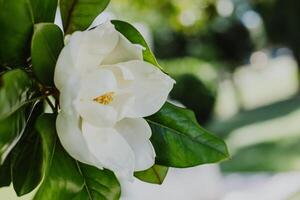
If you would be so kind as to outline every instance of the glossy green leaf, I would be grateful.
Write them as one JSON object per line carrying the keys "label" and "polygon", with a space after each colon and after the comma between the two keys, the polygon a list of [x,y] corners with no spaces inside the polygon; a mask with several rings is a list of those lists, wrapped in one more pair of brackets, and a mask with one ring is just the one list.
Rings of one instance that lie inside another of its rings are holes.
{"label": "glossy green leaf", "polygon": [[13,152],[14,158],[12,162],[12,180],[14,188],[18,196],[21,196],[30,192],[38,185],[41,180],[42,176],[42,150],[39,136],[37,134],[33,129],[32,132],[14,148]]}
{"label": "glossy green leaf", "polygon": [[57,25],[50,23],[39,23],[34,26],[34,33],[32,38],[31,47],[31,52],[32,64],[33,70],[38,79],[43,83],[49,86],[53,86],[53,80],[55,65],[60,52],[64,45],[63,34],[61,30]]}
{"label": "glossy green leaf", "polygon": [[109,0],[60,0],[60,8],[63,24],[64,29],[67,34],[69,34],[75,31],[80,30],[84,30],[88,28],[89,26],[98,15],[105,9],[109,2]]}
{"label": "glossy green leaf", "polygon": [[117,30],[123,35],[130,41],[135,44],[138,44],[144,47],[145,49],[143,52],[143,56],[144,60],[160,68],[162,67],[158,64],[158,63],[154,55],[143,37],[135,27],[128,23],[123,21],[116,20],[112,20],[112,22]]}
{"label": "glossy green leaf", "polygon": [[11,183],[11,161],[10,156],[8,156],[5,161],[1,166],[0,164],[0,187],[9,186]]}
{"label": "glossy green leaf", "polygon": [[41,186],[35,195],[34,200],[60,200],[64,199],[83,200],[114,200],[119,199],[120,193],[120,186],[116,178],[113,173],[107,170],[100,170],[90,166],[80,163],[69,156],[62,147],[57,139],[55,139],[55,115],[45,114],[38,119],[36,126],[38,131],[43,139],[43,146],[45,154],[44,161],[47,164],[45,177]]}
{"label": "glossy green leaf", "polygon": [[50,22],[54,21],[55,13],[57,2],[56,0],[2,0],[0,3],[0,25],[1,29],[0,34],[0,66],[16,67],[18,65],[25,63],[30,51],[30,40],[33,29],[33,24],[36,22]]}
{"label": "glossy green leaf", "polygon": [[168,167],[157,165],[155,165],[150,168],[144,171],[135,172],[134,175],[137,178],[145,182],[156,184],[162,184],[166,176],[168,171]]}
{"label": "glossy green leaf", "polygon": [[36,128],[40,135],[41,135],[44,152],[44,162],[46,166],[46,171],[44,179],[42,184],[36,194],[34,199],[39,200],[49,199],[50,200],[70,199],[78,192],[82,189],[83,185],[82,178],[78,172],[76,163],[71,157],[67,155],[63,149],[59,144],[56,138],[55,123],[55,115],[49,114],[45,114],[38,118],[36,124]]}
{"label": "glossy green leaf", "polygon": [[152,133],[151,141],[154,146],[157,155],[156,159],[156,163],[166,166],[175,167],[192,167],[200,164],[217,162],[228,158],[228,151],[226,145],[223,140],[222,140],[201,127],[197,122],[195,118],[194,113],[186,109],[178,107],[169,103],[166,103],[159,112],[147,118],[147,120],[151,127]]}
{"label": "glossy green leaf", "polygon": [[25,132],[20,140],[14,148],[10,154],[11,156],[11,175],[14,189],[19,197],[30,192],[37,187],[40,182],[42,178],[43,172],[42,151],[41,140],[34,127],[34,124],[37,117],[43,112],[42,102],[35,107],[33,112],[26,126]]}
{"label": "glossy green leaf", "polygon": [[25,107],[23,107],[10,116],[0,121],[0,163],[3,163],[5,159],[8,154],[20,139],[25,129],[28,116],[27,116]]}
{"label": "glossy green leaf", "polygon": [[[36,146],[31,146],[33,140],[32,136],[24,142],[23,136],[27,138],[25,133],[32,129],[31,119],[36,113],[37,108],[36,104],[38,103],[34,102],[30,104],[22,107],[8,117],[4,119],[0,120],[0,161],[1,159],[0,168],[0,186],[6,186],[10,184],[11,180],[13,181],[17,194],[24,194],[23,183],[24,177],[29,177],[30,180],[33,179],[37,176],[42,177],[37,173],[39,168],[35,167],[39,165],[37,157],[34,153],[39,153],[40,149],[36,151],[30,150]],[[28,186],[31,187],[30,191],[36,187],[39,181],[33,186]],[[32,167],[31,168],[31,175],[28,171],[28,166]],[[42,107],[38,107],[39,112],[42,112]]]}
{"label": "glossy green leaf", "polygon": [[78,163],[78,167],[83,177],[85,185],[84,189],[78,194],[75,196],[73,200],[119,200],[121,192],[119,183],[112,171],[106,170],[100,170],[94,167],[80,163]]}
{"label": "glossy green leaf", "polygon": [[29,49],[30,37],[32,31],[33,23],[34,23],[32,14],[30,10],[30,5],[27,0],[2,0],[0,3],[0,25],[1,29],[0,34],[0,66],[14,66],[24,63],[29,53]]}
{"label": "glossy green leaf", "polygon": [[30,102],[35,98],[36,92],[37,89],[33,80],[23,71],[19,69],[14,69],[16,70],[13,70],[3,74],[0,78],[0,103],[1,101],[0,108],[0,120],[8,117],[17,110],[26,104]]}
{"label": "glossy green leaf", "polygon": [[34,23],[47,22],[54,22],[55,16],[56,11],[57,7],[58,0],[30,0],[31,6],[30,4],[30,8],[33,14],[34,18]]}

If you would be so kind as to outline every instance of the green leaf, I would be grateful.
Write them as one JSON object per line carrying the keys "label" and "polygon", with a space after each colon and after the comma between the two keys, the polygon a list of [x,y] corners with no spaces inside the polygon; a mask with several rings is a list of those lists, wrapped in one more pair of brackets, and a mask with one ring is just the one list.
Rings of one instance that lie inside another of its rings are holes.
{"label": "green leaf", "polygon": [[166,176],[168,171],[168,167],[157,165],[155,165],[150,168],[144,171],[135,172],[134,175],[137,178],[145,182],[156,184],[162,184]]}
{"label": "green leaf", "polygon": [[64,29],[67,34],[70,34],[75,31],[80,30],[84,30],[88,28],[88,27],[93,21],[107,6],[110,1],[108,0],[60,0],[60,8],[63,24]]}
{"label": "green leaf", "polygon": [[64,45],[63,34],[61,30],[57,25],[50,23],[39,23],[34,26],[34,33],[32,39],[31,46],[31,50],[32,64],[33,70],[38,79],[43,83],[49,86],[53,86],[53,80],[55,65],[60,52]]}
{"label": "green leaf", "polygon": [[79,163],[78,162],[78,167],[83,177],[84,181],[84,189],[72,200],[96,200],[100,199],[107,200],[118,200],[120,197],[121,192],[119,183],[112,171],[106,170],[100,170],[94,167],[85,164]]}
{"label": "green leaf", "polygon": [[70,157],[64,150],[55,136],[55,115],[49,114],[43,114],[38,120],[36,126],[38,131],[43,139],[43,146],[45,154],[44,161],[47,164],[45,177],[41,186],[35,195],[34,200],[63,200],[61,199],[94,200],[103,199],[112,200],[119,199],[120,193],[120,186],[116,178],[113,173],[107,170],[100,170],[93,167],[82,164]]}
{"label": "green leaf", "polygon": [[123,21],[115,20],[110,21],[114,24],[115,28],[131,42],[135,44],[138,44],[144,47],[145,49],[143,52],[143,56],[144,60],[162,69],[162,68],[158,63],[154,55],[143,37],[135,27],[128,23]]}
{"label": "green leaf", "polygon": [[57,1],[59,0],[30,0],[31,4],[31,8],[30,6],[31,11],[33,14],[35,23],[46,22],[54,22],[56,10],[57,8]]}
{"label": "green leaf", "polygon": [[5,161],[1,166],[0,164],[0,187],[9,186],[11,182],[11,161],[10,156],[8,156]]}
{"label": "green leaf", "polygon": [[0,66],[13,67],[25,63],[30,51],[30,42],[31,34],[33,30],[33,24],[36,22],[50,22],[54,21],[56,7],[58,2],[54,0],[2,0],[0,3],[0,25],[1,29],[0,34]]}
{"label": "green leaf", "polygon": [[[8,154],[20,139],[25,129],[27,123],[35,104],[34,101],[38,100],[35,97],[37,93],[36,90],[36,86],[33,80],[29,78],[27,74],[23,71],[19,69],[17,69],[4,73],[0,78],[0,139],[0,163],[2,163],[5,159]],[[26,104],[32,103],[33,103],[27,106]]]}
{"label": "green leaf", "polygon": [[157,155],[156,159],[156,163],[166,166],[175,167],[192,167],[200,164],[217,162],[228,158],[228,151],[226,145],[223,140],[220,139],[201,127],[197,122],[195,118],[194,113],[186,109],[180,108],[167,102],[159,112],[147,118],[147,120],[151,127],[152,133],[151,141],[154,146]]}
{"label": "green leaf", "polygon": [[[35,162],[29,163],[29,161],[32,155],[32,151],[26,152],[27,148],[25,147],[30,147],[30,140],[28,144],[23,142],[19,143],[20,140],[24,134],[25,130],[30,130],[30,120],[35,113],[34,109],[35,109],[37,104],[35,101],[34,103],[22,107],[8,117],[4,119],[0,120],[0,181],[0,186],[8,186],[14,177],[12,172],[14,171],[14,165],[15,161],[21,158],[24,162],[20,165],[15,165],[19,167],[19,171],[17,171],[17,175],[18,179],[19,179],[26,175],[27,165],[34,164],[38,160],[34,159],[31,160]],[[24,158],[23,153],[28,153]],[[35,174],[37,169],[33,169]],[[25,150],[25,152],[22,151]]]}
{"label": "green leaf", "polygon": [[30,192],[37,186],[41,180],[42,176],[42,170],[41,166],[42,162],[42,152],[40,140],[38,136],[35,131],[32,131],[20,144],[15,147],[12,153],[14,154],[14,159],[12,163],[12,179],[14,188],[18,196],[21,196]]}
{"label": "green leaf", "polygon": [[23,107],[10,116],[2,120],[0,120],[0,156],[1,162],[2,164],[9,153],[19,140],[21,137],[25,129],[27,123],[28,117],[26,110],[26,107]]}
{"label": "green leaf", "polygon": [[40,182],[42,178],[43,172],[42,152],[41,139],[34,128],[34,123],[36,119],[43,111],[43,106],[40,102],[35,108],[26,126],[25,132],[20,140],[12,151],[11,154],[11,174],[12,178],[13,186],[18,196],[21,196],[30,192],[37,187]]}
{"label": "green leaf", "polygon": [[23,71],[19,69],[15,69],[15,70],[10,71],[3,74],[0,78],[0,103],[1,101],[0,108],[0,120],[8,117],[17,110],[26,104],[32,102],[36,95],[36,91],[37,89],[35,84],[33,80]]}
{"label": "green leaf", "polygon": [[45,114],[40,116],[36,123],[36,128],[40,135],[41,135],[44,152],[44,162],[46,167],[46,171],[45,176],[43,182],[34,198],[34,199],[39,200],[49,199],[53,200],[64,199],[70,199],[78,192],[82,189],[83,185],[82,177],[78,174],[76,162],[72,158],[67,155],[57,141],[55,127],[55,115],[49,114]]}
{"label": "green leaf", "polygon": [[15,66],[18,64],[23,64],[25,61],[29,53],[28,49],[29,49],[30,36],[32,31],[33,23],[33,18],[32,14],[30,10],[30,5],[27,0],[2,0],[0,3],[0,25],[1,29],[0,34],[0,65],[7,66]]}

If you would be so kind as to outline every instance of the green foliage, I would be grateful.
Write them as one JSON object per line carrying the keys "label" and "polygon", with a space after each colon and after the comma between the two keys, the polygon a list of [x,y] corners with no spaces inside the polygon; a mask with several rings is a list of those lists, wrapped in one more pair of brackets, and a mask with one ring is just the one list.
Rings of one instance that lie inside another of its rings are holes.
{"label": "green foliage", "polygon": [[156,184],[162,184],[166,176],[168,171],[168,167],[157,165],[155,165],[150,168],[144,171],[135,172],[134,175],[136,177],[141,180],[145,182]]}
{"label": "green foliage", "polygon": [[16,146],[13,151],[12,172],[12,180],[14,188],[18,196],[21,196],[30,192],[36,187],[37,187],[40,182],[42,178],[42,152],[41,145],[39,137],[35,131],[31,130],[25,138],[19,142]]}
{"label": "green foliage", "polygon": [[8,117],[0,121],[0,153],[1,163],[3,162],[8,154],[13,148],[20,139],[23,134],[28,123],[29,118],[33,108],[32,107],[34,106],[28,105],[30,106],[25,106],[21,108],[17,111]]}
{"label": "green foliage", "polygon": [[69,34],[75,31],[80,30],[85,30],[99,14],[100,13],[104,10],[110,1],[108,0],[88,0],[90,1],[82,0],[60,0],[60,8],[63,24],[64,29],[67,34]]}
{"label": "green foliage", "polygon": [[0,164],[0,187],[9,186],[11,183],[11,167],[10,169],[11,163],[10,165],[11,161],[10,156],[8,156],[5,161],[1,166]]}
{"label": "green foliage", "polygon": [[0,103],[1,101],[0,108],[0,119],[4,119],[12,114],[20,108],[25,105],[33,101],[35,96],[36,96],[36,86],[34,80],[29,77],[25,72],[19,69],[14,69],[16,70],[9,71],[3,74],[0,78]]}
{"label": "green foliage", "polygon": [[283,0],[270,0],[266,1],[258,0],[253,1],[256,9],[262,17],[264,21],[265,28],[268,38],[270,44],[281,45],[285,45],[289,47],[293,52],[298,64],[300,63],[300,40],[299,38],[300,28],[297,24],[300,16],[299,9],[300,9],[300,5],[299,1],[295,0],[291,0],[287,1]]}
{"label": "green foliage", "polygon": [[34,23],[49,22],[54,22],[56,10],[57,8],[57,0],[32,0],[28,1],[26,2],[30,2],[30,8],[29,8],[33,15],[34,21]]}
{"label": "green foliage", "polygon": [[177,107],[169,103],[166,103],[161,110],[152,116],[148,117],[147,120],[151,127],[152,133],[151,141],[154,146],[157,155],[156,160],[157,163],[165,166],[176,167],[190,167],[206,163],[211,163],[220,161],[228,158],[229,154],[225,143],[220,139],[201,127],[197,122],[193,112],[189,111],[189,110]]}
{"label": "green foliage", "polygon": [[33,30],[33,24],[39,22],[50,22],[54,21],[55,14],[57,2],[54,0],[11,0],[7,1],[0,1],[0,25],[1,29],[0,34],[0,66],[11,67],[15,67],[18,65],[26,63],[27,58],[29,55],[30,44],[30,40],[31,34]]}
{"label": "green foliage", "polygon": [[183,32],[187,34],[192,34],[198,31],[203,31],[212,18],[216,15],[216,11],[214,7],[216,0],[186,0],[182,1],[174,0],[115,0],[111,2],[111,8],[115,14],[119,15],[130,21],[142,21],[150,25],[153,30],[158,29],[162,30],[165,26],[169,26],[177,31]]}
{"label": "green foliage", "polygon": [[35,188],[38,184],[42,176],[38,173],[39,169],[39,156],[36,156],[40,153],[40,149],[36,149],[35,143],[35,134],[31,133],[32,124],[36,116],[42,111],[40,106],[35,106],[38,104],[34,103],[27,106],[24,106],[8,117],[0,121],[0,147],[1,149],[0,156],[2,156],[2,165],[0,165],[0,178],[1,176],[0,186],[8,186],[12,180],[13,181],[15,189],[18,195],[21,195],[29,192]]}
{"label": "green foliage", "polygon": [[83,182],[81,176],[78,172],[76,162],[70,157],[66,154],[61,145],[60,145],[56,136],[55,125],[55,115],[46,114],[39,117],[36,123],[36,127],[39,134],[41,135],[44,152],[44,162],[46,166],[46,171],[45,176],[43,182],[40,187],[35,196],[34,199],[39,200],[43,200],[70,199],[83,188]]}
{"label": "green foliage", "polygon": [[121,192],[119,183],[115,176],[111,171],[107,170],[100,170],[94,167],[80,163],[77,162],[78,169],[81,173],[84,181],[84,188],[72,199],[76,200],[89,199],[96,200],[100,199],[101,200],[118,200],[120,197]]}
{"label": "green foliage", "polygon": [[34,33],[32,38],[31,47],[32,66],[35,74],[40,81],[46,85],[50,86],[54,85],[53,81],[54,71],[55,65],[60,52],[64,45],[63,34],[61,30],[57,25],[50,23],[41,23],[34,26]]}
{"label": "green foliage", "polygon": [[72,199],[76,200],[89,199],[95,199],[115,200],[119,198],[120,194],[120,186],[114,174],[107,170],[100,170],[90,166],[80,163],[69,156],[60,144],[56,136],[55,125],[55,120],[56,116],[52,114],[45,114],[39,118],[36,125],[37,131],[41,134],[43,147],[45,154],[44,161],[46,164],[46,173],[42,184],[34,198],[34,200],[51,200]]}
{"label": "green foliage", "polygon": [[43,175],[42,156],[41,140],[39,136],[34,128],[34,124],[38,116],[43,112],[43,108],[42,103],[39,103],[34,106],[34,109],[31,114],[22,137],[10,154],[11,160],[11,177],[13,184],[13,186],[18,196],[21,196],[30,192],[36,187],[37,187],[41,180]]}
{"label": "green foliage", "polygon": [[16,143],[20,138],[24,131],[26,124],[27,117],[25,113],[25,108],[22,108],[9,117],[4,119],[0,121],[0,153],[1,163],[3,162],[5,158],[8,154],[10,150],[14,147]]}

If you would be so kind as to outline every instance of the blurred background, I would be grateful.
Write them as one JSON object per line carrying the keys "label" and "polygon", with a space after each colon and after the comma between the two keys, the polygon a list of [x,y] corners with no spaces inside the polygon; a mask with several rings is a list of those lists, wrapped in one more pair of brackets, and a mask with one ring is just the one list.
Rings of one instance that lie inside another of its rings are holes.
{"label": "blurred background", "polygon": [[155,189],[142,186],[142,191],[151,190],[152,199],[227,200],[300,200],[300,113],[299,79],[300,49],[300,0],[136,0],[113,0],[108,10],[107,15],[134,23],[147,40],[163,68],[178,81],[170,96],[173,101],[195,111],[198,120],[203,126],[226,140],[232,157],[232,159],[218,165],[208,165],[190,169],[172,169],[164,184],[165,190],[154,198]]}
{"label": "blurred background", "polygon": [[[232,158],[220,164],[203,166],[187,169],[171,169],[165,181],[162,186],[149,185],[136,181],[127,187],[135,191],[130,200],[151,199],[165,200],[169,199],[180,200],[300,200],[300,110],[299,76],[300,52],[300,0],[294,0],[113,0],[107,10],[103,15],[124,20],[134,24],[137,29],[144,35],[162,66],[177,82],[170,96],[172,101],[195,111],[197,118],[201,125],[225,139],[228,145]],[[4,192],[11,193],[8,188]]]}

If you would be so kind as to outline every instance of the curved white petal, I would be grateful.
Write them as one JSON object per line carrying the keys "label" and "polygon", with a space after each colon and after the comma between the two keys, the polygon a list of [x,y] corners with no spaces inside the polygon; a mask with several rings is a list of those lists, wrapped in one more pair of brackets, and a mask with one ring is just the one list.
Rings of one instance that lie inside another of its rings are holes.
{"label": "curved white petal", "polygon": [[114,50],[119,41],[119,34],[115,29],[114,25],[109,21],[106,21],[106,22],[92,29],[88,30],[85,31],[86,35],[85,40],[85,44],[87,47],[89,51],[89,53],[96,55],[106,55]]}
{"label": "curved white petal", "polygon": [[[62,89],[65,83],[68,82],[69,78],[72,77],[72,74],[76,73],[76,66],[75,64],[76,60],[74,60],[74,49],[71,48],[72,45],[73,47],[73,43],[69,43],[69,45],[66,45],[62,50],[58,58],[55,69],[54,76],[54,82],[56,86],[59,90]],[[79,41],[81,33],[77,32],[79,33],[74,33],[74,37],[78,37],[77,41],[76,39],[75,42],[76,44],[78,39]],[[77,49],[79,48],[78,46]]]}
{"label": "curved white petal", "polygon": [[154,165],[155,157],[155,152],[153,147],[149,139],[151,136],[151,129],[147,122],[142,118],[132,119],[128,118],[122,120],[117,123],[115,127],[118,132],[122,135],[131,147],[132,148],[135,155],[135,166],[134,170],[136,171],[140,171],[145,170],[149,168],[153,165]]}
{"label": "curved white petal", "polygon": [[82,77],[80,81],[80,88],[77,88],[77,93],[78,91],[80,100],[87,100],[87,101],[91,100],[91,101],[95,98],[104,94],[108,92],[116,92],[117,88],[117,81],[113,72],[108,70],[102,69],[97,69],[90,72],[85,73]]}
{"label": "curved white petal", "polygon": [[116,110],[117,110],[117,119],[118,121],[122,119],[123,119],[127,112],[129,112],[132,107],[133,104],[135,100],[134,96],[130,93],[120,93],[118,94],[117,94],[114,100],[110,105]]}
{"label": "curved white petal", "polygon": [[65,149],[72,157],[81,162],[91,165],[96,166],[101,169],[103,167],[101,163],[97,161],[96,157],[91,154],[79,127],[80,123],[80,119],[76,113],[69,115],[62,112],[61,111],[58,115],[56,122],[56,127],[58,136],[62,145]]}
{"label": "curved white petal", "polygon": [[80,74],[92,68],[92,69],[98,67],[103,59],[108,54],[115,48],[119,40],[119,33],[115,30],[113,25],[109,21],[91,30],[80,32],[78,31],[72,34],[69,39],[68,42],[61,52],[56,65],[54,78],[56,87],[61,90],[66,80],[74,73],[78,73]]}
{"label": "curved white petal", "polygon": [[62,111],[58,115],[56,122],[56,127],[58,135],[62,145],[71,156],[81,162],[92,165],[99,167],[97,168],[102,168],[102,165],[97,160],[90,152],[86,143],[83,137],[81,129],[81,122],[80,117],[76,111],[74,107],[73,101],[76,97],[78,93],[76,89],[79,84],[76,76],[72,76],[69,80],[64,86],[61,90],[60,100],[60,104]]}
{"label": "curved white petal", "polygon": [[83,119],[92,124],[95,126],[100,126],[107,127],[112,126],[116,123],[118,116],[118,112],[112,106],[108,105],[103,105],[96,102],[90,101],[91,102],[85,101],[79,102],[81,103],[76,102],[75,105],[78,112],[81,116]]}
{"label": "curved white petal", "polygon": [[127,117],[134,118],[143,117],[151,115],[157,112],[163,105],[166,101],[169,93],[174,85],[175,81],[167,75],[165,74],[152,64],[142,61],[136,60],[117,64],[121,68],[125,68],[129,69],[132,73],[134,77],[132,87],[128,89],[133,93],[135,97],[135,101],[132,107],[126,115]]}
{"label": "curved white petal", "polygon": [[64,84],[62,88],[60,90],[60,94],[59,101],[61,110],[65,113],[69,115],[71,115],[75,113],[74,106],[74,100],[77,99],[78,95],[78,89],[80,84],[78,75],[73,74]]}
{"label": "curved white petal", "polygon": [[[113,25],[109,22],[102,24],[97,27],[93,29],[82,32],[81,43],[78,45],[73,45],[72,50],[77,52],[76,63],[79,69],[88,70],[89,68],[93,68],[99,66],[102,61],[116,46],[119,40],[119,36],[117,31],[115,30]],[[75,44],[75,43],[70,40],[70,44]]]}
{"label": "curved white petal", "polygon": [[116,64],[121,62],[125,62],[131,60],[142,60],[143,58],[143,47],[139,45],[131,43],[129,40],[119,33],[119,40],[117,44],[111,53],[108,54],[104,59],[101,64],[104,65],[111,65]]}
{"label": "curved white petal", "polygon": [[99,128],[89,124],[83,121],[82,128],[84,137],[87,143],[90,150],[97,159],[102,163],[104,167],[113,171],[117,174],[124,177],[128,179],[133,179],[134,161],[134,155],[132,150],[122,136],[118,134],[116,130],[112,128]]}
{"label": "curved white petal", "polygon": [[[106,70],[101,69],[97,69],[92,72],[86,73],[82,78],[78,80],[80,82],[80,86],[79,91],[76,92],[80,94],[73,100],[76,108],[79,113],[83,119],[96,126],[110,126],[114,125],[117,120],[118,116],[118,112],[113,106],[109,105],[104,105],[95,101],[94,99],[105,94],[109,92],[116,92],[117,88],[117,83],[115,78],[113,72]],[[115,99],[115,94],[112,98]]]}

